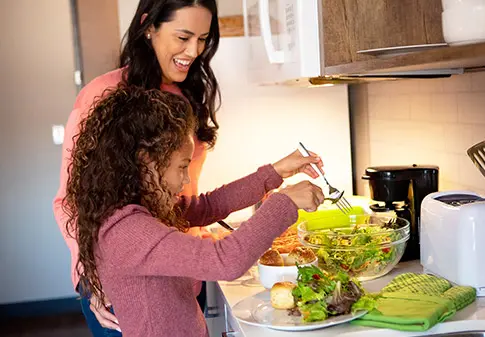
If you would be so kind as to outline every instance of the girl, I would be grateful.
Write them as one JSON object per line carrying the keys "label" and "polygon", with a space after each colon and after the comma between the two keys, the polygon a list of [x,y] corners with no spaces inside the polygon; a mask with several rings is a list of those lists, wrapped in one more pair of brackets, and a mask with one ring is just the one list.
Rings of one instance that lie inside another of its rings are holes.
{"label": "girl", "polygon": [[100,100],[82,124],[80,134],[73,151],[71,168],[64,205],[69,218],[66,230],[76,237],[79,247],[78,271],[83,277],[83,288],[104,301],[104,293],[112,302],[125,337],[177,336],[208,336],[204,318],[194,294],[193,280],[231,280],[239,277],[251,267],[257,259],[285,229],[296,221],[299,207],[313,212],[325,200],[320,188],[306,181],[272,194],[251,218],[232,234],[216,242],[183,234],[191,226],[205,226],[224,218],[230,213],[255,204],[269,191],[278,187],[284,179],[302,171],[313,177],[318,176],[309,163],[322,164],[318,157],[302,157],[297,151],[272,165],[263,166],[253,174],[206,194],[189,198],[181,195],[183,186],[190,183],[188,168],[194,153],[194,133],[197,120],[187,102],[178,96],[156,90],[147,91],[134,87],[120,87]]}
{"label": "girl", "polygon": [[[68,167],[71,160],[71,154],[79,128],[80,121],[87,116],[95,98],[103,94],[106,89],[115,87],[119,84],[140,86],[146,89],[157,89],[174,93],[186,97],[193,109],[197,122],[194,138],[195,146],[194,155],[188,169],[191,180],[184,188],[184,195],[190,196],[197,194],[198,179],[206,156],[207,149],[215,144],[218,126],[215,115],[218,99],[218,84],[209,64],[219,45],[219,31],[216,0],[141,0],[132,21],[125,39],[120,59],[120,68],[98,77],[85,86],[78,96],[66,126],[59,188],[53,203],[54,215],[71,253],[71,273],[74,290],[79,291],[80,276],[76,269],[79,243],[65,232],[67,217],[62,208],[62,201],[66,193],[66,184],[69,176]],[[95,337],[101,337],[108,333],[113,336],[121,336],[115,331],[106,331],[101,326],[112,329],[117,329],[116,318],[104,307],[99,304],[96,296],[82,298],[81,303],[88,325]],[[200,231],[195,227],[189,232],[194,235],[199,235]],[[201,288],[200,281],[196,286],[198,295]]]}

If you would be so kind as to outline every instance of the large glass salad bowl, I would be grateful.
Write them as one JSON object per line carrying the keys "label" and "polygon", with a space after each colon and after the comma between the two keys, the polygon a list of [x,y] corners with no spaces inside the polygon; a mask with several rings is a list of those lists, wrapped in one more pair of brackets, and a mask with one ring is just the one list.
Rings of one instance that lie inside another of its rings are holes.
{"label": "large glass salad bowl", "polygon": [[390,215],[368,214],[334,217],[323,217],[304,221],[298,224],[298,236],[300,241],[304,246],[312,248],[318,257],[319,267],[328,272],[333,273],[344,270],[350,277],[355,277],[361,281],[368,281],[383,276],[392,270],[400,260],[403,254],[410,235],[410,225],[408,220]]}

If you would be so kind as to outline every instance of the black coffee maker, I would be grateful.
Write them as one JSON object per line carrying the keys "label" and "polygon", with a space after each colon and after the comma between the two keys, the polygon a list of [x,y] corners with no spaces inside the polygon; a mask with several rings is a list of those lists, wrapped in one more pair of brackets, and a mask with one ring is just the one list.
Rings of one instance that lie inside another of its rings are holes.
{"label": "black coffee maker", "polygon": [[420,213],[422,201],[426,195],[438,191],[438,184],[439,168],[436,166],[423,166],[413,165],[411,166],[385,166],[371,167],[367,168],[365,174],[362,178],[369,181],[370,193],[372,199],[379,202],[370,206],[371,210],[375,212],[383,212],[394,211],[398,217],[404,218],[410,222],[410,238],[401,261],[420,259],[419,233]]}

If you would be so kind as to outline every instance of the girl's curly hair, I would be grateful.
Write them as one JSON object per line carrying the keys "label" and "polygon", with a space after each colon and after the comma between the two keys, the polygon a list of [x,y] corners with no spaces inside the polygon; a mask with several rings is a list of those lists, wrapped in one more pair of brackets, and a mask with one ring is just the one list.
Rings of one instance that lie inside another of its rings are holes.
{"label": "girl's curly hair", "polygon": [[[72,161],[70,165],[66,196],[63,201],[64,210],[68,214],[67,231],[77,240],[79,247],[79,260],[76,267],[81,277],[83,294],[93,294],[105,302],[96,267],[95,250],[100,228],[104,221],[118,209],[130,204],[142,205],[165,224],[185,232],[188,227],[185,221],[181,219],[172,201],[172,196],[165,183],[162,179],[163,173],[169,165],[172,154],[179,149],[196,128],[196,120],[189,103],[182,97],[155,89],[149,90],[133,86],[127,87],[121,86],[103,94],[102,98],[95,102],[88,116],[83,121],[72,152]],[[153,162],[159,174],[154,176],[148,167]]]}

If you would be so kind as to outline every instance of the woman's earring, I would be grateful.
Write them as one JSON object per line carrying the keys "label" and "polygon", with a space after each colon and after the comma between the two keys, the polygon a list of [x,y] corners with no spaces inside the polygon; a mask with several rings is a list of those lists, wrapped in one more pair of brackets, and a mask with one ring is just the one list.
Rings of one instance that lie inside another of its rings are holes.
{"label": "woman's earring", "polygon": [[151,38],[151,36],[148,32],[147,36],[146,36],[149,41]]}

